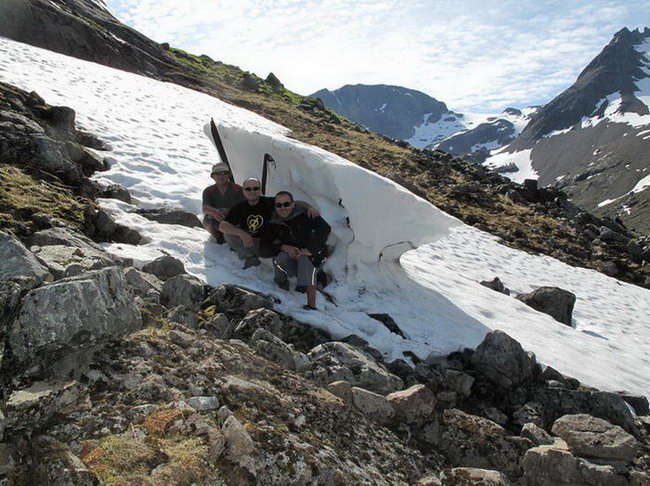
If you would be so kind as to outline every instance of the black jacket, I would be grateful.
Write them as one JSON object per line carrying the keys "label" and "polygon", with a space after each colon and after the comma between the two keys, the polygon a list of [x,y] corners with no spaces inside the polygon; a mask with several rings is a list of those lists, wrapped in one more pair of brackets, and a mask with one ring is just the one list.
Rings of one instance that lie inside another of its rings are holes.
{"label": "black jacket", "polygon": [[310,218],[305,210],[297,207],[290,217],[284,220],[275,215],[263,230],[260,239],[260,253],[262,257],[273,257],[279,253],[281,245],[285,244],[308,249],[312,255],[311,260],[315,267],[319,267],[327,256],[327,249],[326,242],[331,230],[329,224],[321,217]]}

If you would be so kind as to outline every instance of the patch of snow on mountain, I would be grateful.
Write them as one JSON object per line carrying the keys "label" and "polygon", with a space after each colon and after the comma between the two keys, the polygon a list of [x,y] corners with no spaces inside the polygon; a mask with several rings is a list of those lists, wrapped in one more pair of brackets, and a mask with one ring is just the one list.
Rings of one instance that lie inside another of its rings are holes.
{"label": "patch of snow on mountain", "polygon": [[428,123],[427,119],[431,116],[431,112],[423,116],[422,123],[414,128],[415,131],[413,136],[405,141],[411,145],[418,148],[423,148],[433,143],[440,141],[454,133],[459,131],[465,129],[465,124],[456,115],[448,113],[443,114],[439,120],[433,123]]}
{"label": "patch of snow on mountain", "polygon": [[[99,202],[121,222],[139,231],[151,241],[145,245],[105,244],[108,251],[132,258],[140,264],[166,253],[181,259],[190,273],[203,277],[212,286],[228,281],[270,294],[280,301],[275,308],[299,320],[327,330],[337,338],[356,333],[382,352],[387,360],[404,357],[407,350],[422,358],[476,346],[490,329],[505,329],[543,362],[590,385],[607,390],[626,389],[633,393],[650,394],[650,292],[589,270],[570,267],[549,257],[538,257],[500,245],[498,239],[467,226],[398,186],[333,154],[288,138],[289,130],[259,116],[194,91],[60,55],[0,38],[0,80],[38,93],[50,104],[70,106],[77,111],[78,125],[111,145],[112,170],[98,175],[100,181],[122,183],[135,196],[135,206],[107,198]],[[319,297],[319,311],[302,311],[305,295],[279,290],[274,284],[271,261],[264,260],[261,266],[243,271],[241,261],[225,247],[211,243],[205,230],[155,223],[131,212],[137,206],[178,206],[199,214],[202,188],[210,184],[209,173],[218,156],[202,129],[212,116],[219,125],[237,180],[260,175],[263,152],[273,154],[278,166],[270,172],[269,192],[284,188],[319,207],[333,228],[336,250],[325,267],[337,279],[327,288],[336,304]],[[484,288],[477,282],[499,276],[514,292],[526,292],[539,285],[556,285],[575,292],[577,298],[572,329],[514,299]],[[386,312],[393,317],[408,338],[396,336],[366,313]],[[506,154],[511,158],[528,158],[528,154]]]}
{"label": "patch of snow on mountain", "polygon": [[532,163],[530,157],[532,149],[528,149],[511,153],[500,151],[491,156],[486,160],[484,165],[491,169],[495,169],[513,164],[518,170],[515,172],[505,172],[502,174],[515,182],[522,183],[526,179],[538,179],[538,174],[532,167]]}

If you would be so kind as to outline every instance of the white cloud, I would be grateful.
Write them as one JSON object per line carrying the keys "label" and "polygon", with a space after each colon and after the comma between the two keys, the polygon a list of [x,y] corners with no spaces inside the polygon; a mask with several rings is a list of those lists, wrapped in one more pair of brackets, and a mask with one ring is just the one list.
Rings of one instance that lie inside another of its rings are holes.
{"label": "white cloud", "polygon": [[632,28],[650,25],[650,15],[645,0],[544,0],[416,0],[409,2],[393,0],[276,0],[261,2],[250,0],[186,0],[181,8],[176,0],[107,0],[108,7],[116,16],[151,38],[252,71],[264,77],[272,70],[288,88],[306,95],[323,87],[335,89],[345,84],[396,84],[426,92],[456,110],[495,111],[511,105],[520,106],[547,102],[571,84],[586,65],[623,25]]}

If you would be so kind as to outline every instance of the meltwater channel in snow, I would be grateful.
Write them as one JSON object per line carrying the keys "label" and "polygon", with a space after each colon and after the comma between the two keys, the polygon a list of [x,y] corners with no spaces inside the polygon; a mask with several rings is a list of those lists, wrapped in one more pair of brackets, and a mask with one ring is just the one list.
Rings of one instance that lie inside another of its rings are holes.
{"label": "meltwater channel in snow", "polygon": [[[106,244],[107,251],[133,258],[137,266],[167,253],[183,260],[188,271],[215,285],[228,281],[268,293],[281,300],[278,310],[342,337],[352,333],[360,335],[389,359],[402,358],[407,350],[421,357],[477,346],[490,329],[503,329],[545,363],[590,385],[607,390],[623,389],[650,396],[650,292],[589,270],[574,268],[547,257],[534,256],[504,247],[495,238],[463,224],[390,181],[323,150],[289,139],[289,130],[252,113],[194,91],[42,50],[0,38],[0,80],[40,94],[49,104],[70,106],[77,111],[77,124],[110,144],[111,170],[96,176],[100,182],[118,182],[130,190],[138,207],[175,206],[199,214],[202,189],[210,183],[209,173],[218,156],[203,128],[213,117],[219,126],[237,180],[260,175],[263,153],[270,153],[278,163],[270,172],[269,193],[285,188],[318,207],[333,227],[334,256],[325,265],[336,281],[327,288],[336,303],[319,296],[319,311],[302,311],[304,295],[281,291],[273,285],[271,264],[267,260],[259,267],[243,271],[241,262],[226,247],[211,243],[204,230],[154,223],[130,212],[135,206],[107,199],[100,202],[117,220],[140,231],[150,242],[144,245]],[[540,285],[560,286],[577,294],[573,328],[561,324],[513,299],[480,286],[477,282],[499,276],[514,292],[527,292]],[[366,313],[390,313],[407,338],[392,333]]]}

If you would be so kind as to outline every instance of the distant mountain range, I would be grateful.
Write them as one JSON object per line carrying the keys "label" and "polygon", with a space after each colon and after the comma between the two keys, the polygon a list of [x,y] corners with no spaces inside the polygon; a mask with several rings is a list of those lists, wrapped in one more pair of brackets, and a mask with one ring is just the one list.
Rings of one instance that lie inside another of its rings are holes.
{"label": "distant mountain range", "polygon": [[537,179],[540,186],[554,186],[564,190],[577,205],[605,216],[619,217],[633,228],[648,233],[650,227],[650,29],[630,31],[626,28],[615,34],[614,38],[583,71],[573,85],[543,107],[531,107],[521,110],[509,108],[497,116],[478,116],[450,111],[446,104],[420,92],[396,86],[347,85],[334,91],[321,90],[311,95],[320,98],[327,107],[373,131],[392,138],[403,140],[418,148],[438,149],[457,155],[467,156],[520,182],[527,178]]}

